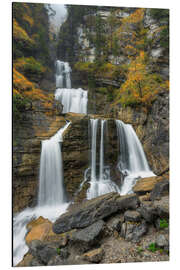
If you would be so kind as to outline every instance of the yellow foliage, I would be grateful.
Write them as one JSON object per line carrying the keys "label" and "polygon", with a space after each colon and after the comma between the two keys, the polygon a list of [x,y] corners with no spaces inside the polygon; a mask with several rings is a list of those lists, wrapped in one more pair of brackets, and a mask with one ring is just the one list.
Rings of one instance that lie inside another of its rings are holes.
{"label": "yellow foliage", "polygon": [[14,88],[22,91],[25,90],[29,90],[33,88],[34,86],[34,84],[28,80],[28,79],[15,69],[15,66],[13,69],[13,82]]}
{"label": "yellow foliage", "polygon": [[144,51],[140,51],[139,55],[137,56],[135,60],[130,63],[127,75],[127,79],[126,80],[119,90],[117,94],[115,104],[121,103],[123,105],[142,104],[146,106],[147,107],[151,106],[151,105],[159,91],[164,90],[168,90],[169,86],[167,81],[163,81],[161,77],[158,75],[154,73],[150,73],[147,68],[145,60],[146,59],[146,55]]}
{"label": "yellow foliage", "polygon": [[123,18],[123,23],[137,23],[143,20],[145,10],[144,8],[140,8],[136,10],[135,9],[135,13],[134,11],[130,16]]}
{"label": "yellow foliage", "polygon": [[16,40],[22,40],[27,42],[31,44],[34,44],[34,42],[29,36],[25,30],[21,27],[20,26],[16,20],[14,18],[13,20],[13,38]]}
{"label": "yellow foliage", "polygon": [[29,16],[26,14],[24,14],[23,17],[23,19],[29,23],[30,27],[32,27],[34,23],[34,22],[33,18]]}
{"label": "yellow foliage", "polygon": [[40,101],[44,108],[48,109],[52,109],[53,97],[53,95],[51,94],[45,95],[41,89],[36,88],[34,84],[31,82],[24,76],[14,68],[13,69],[13,86],[14,84],[13,93],[14,95],[19,94],[23,97],[25,98],[29,98],[29,100],[36,101],[34,100]]}

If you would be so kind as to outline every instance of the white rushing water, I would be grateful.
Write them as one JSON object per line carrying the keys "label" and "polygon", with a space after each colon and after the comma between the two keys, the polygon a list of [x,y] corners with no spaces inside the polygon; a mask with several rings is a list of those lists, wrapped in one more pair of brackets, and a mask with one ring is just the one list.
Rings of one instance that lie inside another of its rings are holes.
{"label": "white rushing water", "polygon": [[25,241],[25,237],[28,232],[26,226],[31,220],[36,219],[41,216],[48,219],[53,222],[62,214],[65,212],[69,204],[66,200],[65,191],[63,185],[63,170],[61,150],[60,142],[64,141],[62,136],[65,129],[70,125],[69,121],[64,127],[60,129],[57,133],[48,140],[42,141],[42,146],[40,164],[39,190],[38,199],[38,203],[37,207],[33,208],[26,208],[25,210],[14,216],[13,221],[13,266],[17,265],[21,261],[28,250],[28,246],[27,246]]}
{"label": "white rushing water", "polygon": [[[104,194],[111,192],[119,192],[119,188],[118,187],[115,183],[111,181],[110,176],[110,170],[109,166],[104,165],[104,128],[106,121],[106,120],[91,119],[90,121],[91,127],[91,173],[90,186],[88,190],[87,191],[87,199],[91,199]],[[98,176],[96,175],[97,165],[96,159],[97,149],[97,131],[99,120],[101,123],[101,130],[100,145],[99,154],[100,152],[99,172]]]}
{"label": "white rushing water", "polygon": [[125,124],[121,121],[120,120],[116,120],[117,131],[119,143],[119,156],[118,167],[119,171],[121,171],[124,176],[124,180],[120,190],[120,194],[123,195],[128,194],[132,192],[132,188],[138,178],[150,177],[155,175],[150,169],[141,143],[138,138],[133,128],[130,124]]}
{"label": "white rushing water", "polygon": [[56,86],[55,99],[61,102],[63,106],[63,110],[62,113],[66,113],[70,112],[87,114],[87,112],[88,92],[80,88],[77,89],[71,88],[71,76],[70,78],[71,69],[69,65],[69,63],[58,60],[56,62]]}
{"label": "white rushing water", "polygon": [[79,89],[75,89],[57,88],[55,94],[55,99],[61,102],[63,106],[63,110],[62,113],[66,113],[70,112],[87,114],[88,93],[88,92],[80,88]]}

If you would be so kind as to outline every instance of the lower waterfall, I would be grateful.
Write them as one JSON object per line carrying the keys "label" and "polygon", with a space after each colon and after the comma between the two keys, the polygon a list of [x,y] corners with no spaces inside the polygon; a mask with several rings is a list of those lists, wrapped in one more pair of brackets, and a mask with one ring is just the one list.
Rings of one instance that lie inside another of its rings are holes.
{"label": "lower waterfall", "polygon": [[21,261],[28,250],[28,246],[27,246],[25,241],[25,237],[28,231],[26,226],[31,220],[36,219],[41,216],[47,218],[53,222],[62,214],[65,212],[69,204],[66,200],[65,191],[63,185],[64,180],[63,177],[63,165],[61,153],[61,147],[60,143],[64,140],[62,136],[65,129],[70,125],[69,121],[64,127],[60,129],[57,133],[48,140],[42,141],[42,146],[40,164],[39,190],[37,207],[33,208],[27,208],[13,217],[13,265],[15,266]]}
{"label": "lower waterfall", "polygon": [[115,183],[111,181],[110,176],[110,170],[109,166],[104,165],[104,128],[106,121],[107,120],[100,120],[101,124],[101,128],[100,147],[100,153],[99,172],[98,177],[96,173],[97,169],[96,155],[97,151],[97,131],[99,119],[92,119],[90,120],[91,130],[91,173],[90,186],[88,190],[87,191],[87,199],[91,199],[104,194],[111,192],[119,192],[119,188],[118,187]]}
{"label": "lower waterfall", "polygon": [[138,178],[150,177],[155,175],[150,169],[141,143],[138,138],[133,128],[130,124],[126,124],[119,120],[115,120],[116,122],[117,131],[119,146],[119,154],[118,167],[119,171],[123,174],[124,178],[123,183],[120,189],[120,194],[123,195],[128,194],[132,192],[132,188]]}

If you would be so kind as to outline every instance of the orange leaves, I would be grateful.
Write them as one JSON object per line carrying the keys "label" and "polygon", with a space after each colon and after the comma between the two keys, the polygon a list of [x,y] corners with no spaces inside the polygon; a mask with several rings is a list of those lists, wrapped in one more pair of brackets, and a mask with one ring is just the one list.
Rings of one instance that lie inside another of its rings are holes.
{"label": "orange leaves", "polygon": [[13,94],[14,95],[20,94],[22,97],[26,98],[29,98],[29,100],[36,101],[40,101],[44,108],[48,109],[52,109],[53,95],[49,94],[45,95],[43,91],[40,89],[36,88],[34,84],[31,82],[24,76],[14,68],[13,69],[13,87],[14,85]]}
{"label": "orange leaves", "polygon": [[134,11],[136,12],[133,12],[130,16],[126,17],[123,19],[123,23],[137,23],[143,20],[145,9],[141,8],[138,9]]}
{"label": "orange leaves", "polygon": [[30,27],[32,27],[34,23],[34,22],[33,18],[29,16],[26,14],[24,14],[23,17],[24,20],[28,22]]}
{"label": "orange leaves", "polygon": [[18,41],[19,40],[20,40],[31,43],[32,44],[34,44],[34,42],[29,36],[25,30],[21,27],[20,26],[16,20],[14,18],[13,21],[13,38]]}
{"label": "orange leaves", "polygon": [[161,77],[158,75],[154,73],[150,73],[150,72],[147,68],[145,60],[146,59],[146,55],[144,51],[140,51],[139,55],[137,56],[135,60],[130,63],[128,71],[126,80],[119,90],[119,91],[116,98],[116,103],[118,102],[124,105],[141,104],[147,107],[151,106],[151,105],[159,91],[164,90],[168,90],[169,85],[168,81],[163,81]]}
{"label": "orange leaves", "polygon": [[34,86],[34,84],[28,80],[27,79],[27,78],[20,73],[14,68],[13,69],[13,82],[14,88],[22,91],[25,90],[29,90],[33,88]]}

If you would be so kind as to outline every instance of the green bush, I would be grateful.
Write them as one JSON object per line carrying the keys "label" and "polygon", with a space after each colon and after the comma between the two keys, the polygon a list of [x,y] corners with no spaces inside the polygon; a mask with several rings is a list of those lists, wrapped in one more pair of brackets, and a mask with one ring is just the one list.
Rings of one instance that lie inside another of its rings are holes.
{"label": "green bush", "polygon": [[20,94],[17,94],[13,95],[13,116],[15,121],[21,119],[21,114],[24,110],[25,112],[26,107],[30,105],[30,100],[26,98],[23,98]]}
{"label": "green bush", "polygon": [[157,246],[156,248],[156,242],[155,244],[154,242],[150,244],[148,248],[149,251],[154,252],[158,250]]}
{"label": "green bush", "polygon": [[159,226],[161,229],[168,228],[169,224],[168,223],[165,219],[161,219],[160,222]]}
{"label": "green bush", "polygon": [[57,248],[56,250],[58,255],[60,255],[60,248]]}

